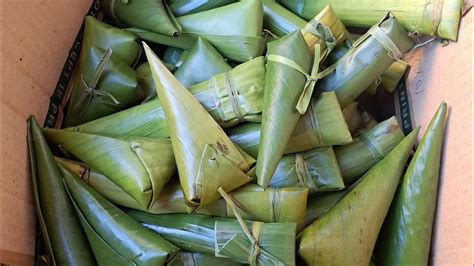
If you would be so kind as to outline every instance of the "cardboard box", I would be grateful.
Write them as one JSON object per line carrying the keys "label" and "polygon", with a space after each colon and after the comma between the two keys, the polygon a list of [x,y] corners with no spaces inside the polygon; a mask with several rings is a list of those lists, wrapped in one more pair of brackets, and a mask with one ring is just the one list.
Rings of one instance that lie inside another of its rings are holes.
{"label": "cardboard box", "polygon": [[[1,63],[2,97],[0,107],[1,156],[0,165],[1,172],[0,183],[0,264],[21,265],[33,265],[35,250],[36,216],[31,195],[31,187],[28,171],[26,137],[26,120],[30,114],[34,114],[40,121],[45,121],[48,104],[66,58],[74,58],[74,54],[68,54],[85,15],[90,7],[91,0],[75,0],[17,1],[2,1],[0,7],[1,15]],[[473,91],[473,32],[472,23],[473,13],[471,10],[463,19],[458,42],[442,47],[438,44],[432,43],[410,54],[408,60],[412,67],[407,79],[407,87],[409,103],[411,118],[415,125],[422,125],[422,133],[432,115],[441,101],[446,101],[450,107],[441,173],[438,204],[433,240],[431,260],[434,265],[467,265],[473,263],[472,205],[472,192],[474,187],[472,161],[472,147],[474,136],[472,131]]]}

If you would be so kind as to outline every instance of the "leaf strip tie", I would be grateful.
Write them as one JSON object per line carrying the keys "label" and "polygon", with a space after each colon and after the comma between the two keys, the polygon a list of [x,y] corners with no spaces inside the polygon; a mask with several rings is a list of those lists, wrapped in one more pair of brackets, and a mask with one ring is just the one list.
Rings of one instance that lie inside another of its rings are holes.
{"label": "leaf strip tie", "polygon": [[224,78],[229,98],[230,101],[234,112],[239,123],[244,121],[240,107],[239,93],[238,92],[232,84],[231,80],[230,79],[230,72],[226,72],[224,75]]}
{"label": "leaf strip tie", "polygon": [[112,51],[109,47],[106,52],[97,66],[94,72],[92,79],[91,86],[89,86],[85,80],[83,75],[81,75],[81,79],[83,87],[84,92],[74,107],[74,109],[79,109],[84,101],[86,101],[86,105],[84,106],[82,111],[80,114],[81,117],[83,115],[90,105],[94,97],[107,97],[111,99],[117,106],[121,104],[110,92],[100,90],[96,90],[99,80],[104,71],[107,64],[112,54]]}
{"label": "leaf strip tie", "polygon": [[361,140],[365,143],[368,149],[371,154],[372,158],[374,159],[376,163],[380,162],[384,157],[384,153],[380,146],[375,143],[368,134],[367,134],[363,131],[358,131],[358,132],[360,135]]}
{"label": "leaf strip tie", "polygon": [[301,114],[303,114],[306,112],[313,93],[315,84],[317,80],[321,78],[318,73],[319,69],[319,63],[321,59],[321,50],[319,44],[315,44],[315,54],[312,68],[311,75],[307,74],[305,70],[299,65],[294,61],[286,57],[280,55],[272,54],[267,55],[267,61],[270,61],[278,63],[283,64],[303,74],[306,78],[306,82],[295,109]]}
{"label": "leaf strip tie", "polygon": [[388,54],[392,59],[396,60],[400,59],[403,55],[403,54],[399,49],[397,46],[383,30],[377,25],[376,25],[369,29],[368,34],[369,34],[375,38],[384,48],[388,53]]}
{"label": "leaf strip tie", "polygon": [[317,187],[314,182],[310,174],[305,161],[302,153],[296,153],[295,156],[295,171],[300,184],[305,187],[309,188],[311,192],[315,192],[317,191]]}

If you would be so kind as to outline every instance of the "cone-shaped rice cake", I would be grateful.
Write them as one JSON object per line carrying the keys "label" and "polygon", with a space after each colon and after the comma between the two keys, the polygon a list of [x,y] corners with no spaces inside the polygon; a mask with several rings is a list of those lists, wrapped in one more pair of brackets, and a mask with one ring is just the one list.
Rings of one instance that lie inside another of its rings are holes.
{"label": "cone-shaped rice cake", "polygon": [[249,182],[251,178],[248,174],[254,164],[255,160],[237,147],[228,137],[222,129],[187,89],[183,87],[161,62],[145,43],[145,49],[157,90],[165,115],[175,156],[182,188],[188,205],[193,208],[204,206],[220,198],[217,188],[222,187],[229,192]]}
{"label": "cone-shaped rice cake", "polygon": [[391,203],[419,130],[419,128],[412,132],[403,140],[380,162],[371,169],[337,204],[302,231],[298,238],[298,253],[308,265],[368,265],[377,239],[378,234]]}

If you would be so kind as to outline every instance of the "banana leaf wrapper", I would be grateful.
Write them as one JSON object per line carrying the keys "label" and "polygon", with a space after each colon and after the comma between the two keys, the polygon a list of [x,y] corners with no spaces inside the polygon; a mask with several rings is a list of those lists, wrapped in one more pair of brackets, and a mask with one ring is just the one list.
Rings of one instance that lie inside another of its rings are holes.
{"label": "banana leaf wrapper", "polygon": [[244,264],[232,260],[227,258],[216,257],[212,255],[194,252],[188,252],[180,251],[177,255],[168,262],[167,265],[172,266],[206,266],[210,265],[231,266],[243,266]]}
{"label": "banana leaf wrapper", "polygon": [[186,59],[190,52],[185,50],[170,46],[165,49],[163,56],[163,61],[173,66],[173,70],[169,70],[172,71],[178,69],[183,63]]}
{"label": "banana leaf wrapper", "polygon": [[61,147],[85,163],[106,176],[113,182],[126,191],[140,206],[142,210],[147,210],[155,201],[163,187],[169,180],[176,170],[173,152],[169,139],[153,139],[129,137],[115,138],[85,133],[66,130],[50,129],[45,129],[44,132],[48,140]]}
{"label": "banana leaf wrapper", "polygon": [[104,8],[105,12],[116,20],[127,25],[170,36],[179,36],[181,32],[181,28],[176,19],[164,0],[141,0],[137,1],[131,0],[120,1],[110,0],[100,0],[101,4]]}
{"label": "banana leaf wrapper", "polygon": [[177,20],[183,29],[183,33],[195,38],[200,37],[208,41],[225,57],[238,62],[244,62],[261,55],[265,47],[265,40],[262,36],[263,18],[263,7],[260,0],[248,0],[234,3],[209,10],[178,17]]}
{"label": "banana leaf wrapper", "polygon": [[81,228],[79,219],[74,212],[73,207],[65,190],[62,181],[63,177],[54,160],[53,156],[41,131],[41,129],[34,117],[28,118],[28,147],[30,166],[33,198],[45,248],[49,256],[47,260],[51,265],[94,265],[95,261],[87,240],[84,236],[84,232]]}
{"label": "banana leaf wrapper", "polygon": [[67,170],[60,167],[64,177],[64,182],[77,214],[80,218],[81,223],[99,265],[164,265],[177,253],[179,249],[161,237],[148,230],[100,195],[75,177]]}
{"label": "banana leaf wrapper", "polygon": [[[297,187],[273,188],[264,189],[254,184],[248,184],[234,191],[229,194],[236,204],[238,213],[245,219],[267,222],[275,222],[279,223],[286,222],[292,222],[297,223],[298,230],[303,229],[306,202],[308,195],[308,189]],[[184,197],[181,189],[178,183],[173,181],[168,184],[152,209],[147,212],[158,214],[175,213],[186,213],[190,211],[188,207],[184,203]],[[195,213],[221,217],[235,217],[230,205],[226,203],[224,199],[220,199],[215,202],[207,206],[196,211]]]}
{"label": "banana leaf wrapper", "polygon": [[[312,99],[307,111],[304,115],[302,115],[285,148],[283,153],[287,154],[306,151],[319,147],[334,145],[340,145],[350,143],[352,139],[347,125],[342,114],[340,107],[334,92],[320,94],[320,96]],[[227,131],[231,140],[246,152],[252,156],[257,157],[259,148],[261,129],[261,124],[255,123],[247,123],[228,129]]]}
{"label": "banana leaf wrapper", "polygon": [[346,26],[365,27],[369,27],[388,11],[392,11],[400,22],[408,31],[416,33],[430,35],[452,40],[456,40],[460,21],[463,4],[463,0],[428,1],[430,0],[396,0],[382,1],[366,0],[362,1],[358,0],[320,0],[316,1],[312,0],[280,0],[280,2],[295,13],[304,18],[308,19],[312,17],[330,3],[338,15]]}
{"label": "banana leaf wrapper", "polygon": [[408,67],[408,63],[400,60],[393,63],[390,66],[381,76],[380,87],[385,89],[385,90],[389,92],[393,92],[396,88],[400,81],[403,77]]}
{"label": "banana leaf wrapper", "polygon": [[178,48],[185,50],[191,50],[196,42],[197,38],[188,34],[183,33],[177,37],[173,37],[162,34],[156,33],[142,29],[132,27],[130,28],[126,28],[125,30],[138,36],[140,39],[155,43],[173,47]]}
{"label": "banana leaf wrapper", "polygon": [[444,127],[447,111],[447,103],[442,103],[428,126],[424,135],[411,161],[394,198],[387,217],[380,233],[375,252],[376,262],[386,265],[427,265],[429,256],[433,223],[436,206],[439,172],[444,133]]}
{"label": "banana leaf wrapper", "polygon": [[363,128],[363,121],[362,117],[361,112],[358,108],[358,102],[353,102],[349,104],[342,110],[342,113],[347,124],[349,128],[350,133],[353,134],[358,130],[362,128]]}
{"label": "banana leaf wrapper", "polygon": [[228,128],[245,121],[252,122],[260,122],[262,116],[265,85],[265,61],[264,57],[258,57],[248,61],[237,66],[231,70],[214,76],[207,81],[195,85],[188,88],[190,92],[194,96],[221,127]]}
{"label": "banana leaf wrapper", "polygon": [[[97,119],[75,127],[65,128],[69,130],[111,137],[118,136],[153,138],[167,138],[169,135],[163,110],[158,99],[155,99],[140,105]],[[154,83],[152,88],[155,88]]]}
{"label": "banana leaf wrapper", "polygon": [[174,74],[177,80],[179,80],[184,87],[188,88],[193,85],[206,81],[218,74],[230,71],[232,69],[219,52],[207,41],[199,37],[196,43],[187,56],[187,58]]}
{"label": "banana leaf wrapper", "polygon": [[138,84],[136,72],[124,62],[114,56],[111,48],[106,51],[101,48],[95,46],[85,51],[87,57],[84,61],[80,61],[79,70],[75,74],[72,81],[72,90],[65,120],[66,126],[72,126],[87,122],[122,110],[130,107],[140,102],[145,98],[145,94]]}
{"label": "banana leaf wrapper", "polygon": [[306,42],[312,53],[314,53],[314,45],[318,43],[321,47],[321,61],[323,61],[331,51],[349,37],[349,33],[330,5],[328,5],[313,18],[309,20],[301,30],[304,36]]}
{"label": "banana leaf wrapper", "polygon": [[164,112],[178,170],[180,181],[185,197],[187,205],[195,209],[209,204],[220,198],[217,188],[223,187],[225,191],[229,192],[251,181],[255,160],[237,147],[228,137],[223,130],[186,88],[171,74],[146,44],[144,44],[148,60],[151,67],[156,89]]}
{"label": "banana leaf wrapper", "polygon": [[312,223],[318,218],[320,217],[333,207],[344,195],[346,195],[350,188],[342,190],[323,193],[318,194],[308,199],[307,204],[306,218],[305,221],[307,227]]}
{"label": "banana leaf wrapper", "polygon": [[345,185],[351,184],[360,176],[380,161],[403,139],[404,135],[395,117],[392,117],[381,122],[372,128],[365,130],[359,131],[359,137],[355,138],[353,142],[346,145],[335,147],[334,150],[339,163]]}
{"label": "banana leaf wrapper", "polygon": [[270,31],[273,34],[278,37],[282,37],[290,33],[298,30],[304,27],[307,22],[279,4],[274,0],[262,0],[263,7],[264,11],[264,23],[263,25],[265,29]]}
{"label": "banana leaf wrapper", "polygon": [[[142,89],[144,93],[144,98],[143,102],[147,102],[157,97],[156,90],[154,86],[154,82],[152,77],[151,74],[151,70],[148,63],[146,62],[142,64],[136,69],[137,81],[139,85]],[[168,69],[173,70],[168,67]]]}
{"label": "banana leaf wrapper", "polygon": [[324,91],[335,91],[338,97],[340,105],[343,108],[353,101],[365,90],[380,77],[380,76],[393,62],[401,58],[403,54],[410,50],[414,45],[413,41],[409,38],[408,34],[397,21],[393,14],[388,13],[379,23],[375,25],[365,34],[356,41],[353,46],[348,52],[335,63],[320,73],[323,78],[316,83],[316,89]]}
{"label": "banana leaf wrapper", "polygon": [[282,157],[272,178],[269,185],[271,187],[278,187],[282,188],[287,187],[307,187],[310,193],[339,190],[344,189],[344,184],[341,172],[335,155],[332,146],[328,146],[306,151],[301,153],[289,154]]}
{"label": "banana leaf wrapper", "polygon": [[[307,84],[310,79],[308,77],[311,69],[313,58],[301,32],[297,31],[284,37],[272,42],[268,43],[267,52],[266,74],[264,100],[262,124],[259,149],[256,168],[257,182],[261,187],[267,187],[287,144],[292,132],[296,126],[301,115],[297,107],[306,90],[310,90],[311,84]],[[271,61],[271,57],[277,58]],[[293,81],[291,83],[287,82],[289,80]]]}
{"label": "banana leaf wrapper", "polygon": [[403,140],[380,162],[364,175],[360,181],[330,209],[302,231],[298,237],[298,254],[308,265],[369,265],[378,234],[391,203],[419,130],[419,128],[412,132]]}
{"label": "banana leaf wrapper", "polygon": [[230,4],[236,2],[236,0],[168,0],[167,2],[171,10],[175,16],[181,16],[200,12],[209,10]]}
{"label": "banana leaf wrapper", "polygon": [[[195,214],[165,214],[157,215],[135,211],[129,211],[130,216],[142,223],[146,227],[154,231],[172,243],[184,250],[194,252],[200,252],[218,257],[231,258],[238,262],[250,264],[249,258],[251,258],[253,250],[252,245],[238,221],[233,219],[213,217]],[[296,223],[266,223],[245,221],[246,226],[251,232],[252,236],[258,239],[256,244],[262,250],[253,254],[256,258],[257,263],[253,265],[295,265],[295,252],[294,247]]]}

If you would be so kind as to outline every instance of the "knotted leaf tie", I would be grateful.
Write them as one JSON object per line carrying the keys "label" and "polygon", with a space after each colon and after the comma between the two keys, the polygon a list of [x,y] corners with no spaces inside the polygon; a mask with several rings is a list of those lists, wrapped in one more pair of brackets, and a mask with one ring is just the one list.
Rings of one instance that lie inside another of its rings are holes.
{"label": "knotted leaf tie", "polygon": [[310,20],[306,25],[302,31],[305,32],[310,33],[322,41],[326,45],[325,50],[321,52],[321,57],[320,61],[324,61],[328,54],[333,50],[337,43],[337,41],[334,36],[330,28],[319,21],[317,20]]}
{"label": "knotted leaf tie", "polygon": [[295,156],[295,170],[299,183],[304,187],[308,187],[311,192],[315,192],[317,191],[317,187],[313,180],[313,179],[307,167],[306,162],[302,153],[296,153]]}
{"label": "knotted leaf tie", "polygon": [[369,135],[364,132],[365,131],[360,130],[358,132],[361,139],[367,147],[370,153],[372,158],[374,159],[376,163],[380,162],[384,157],[384,153],[380,146],[375,142],[372,139]]}
{"label": "knotted leaf tie", "polygon": [[231,208],[234,214],[237,219],[240,226],[244,233],[251,243],[251,247],[249,251],[248,263],[253,266],[259,265],[257,259],[260,254],[263,254],[269,258],[270,258],[275,262],[281,262],[277,265],[285,265],[280,260],[264,250],[264,249],[260,248],[259,243],[260,238],[264,223],[262,222],[252,222],[252,234],[250,231],[247,226],[247,225],[238,212],[235,204],[231,197],[226,193],[222,187],[219,187],[217,190]]}
{"label": "knotted leaf tie", "polygon": [[[215,90],[216,100],[217,104],[218,102],[218,107],[222,104],[217,92],[217,86],[218,82],[223,82],[223,85],[227,91],[227,95],[231,104],[233,112],[238,122],[240,123],[245,121],[244,116],[242,113],[240,99],[238,90],[234,87],[230,78],[230,71],[223,73],[223,76],[219,75],[214,77],[210,79],[209,84],[210,89]],[[224,112],[220,110],[221,119],[224,121],[230,120],[225,117]],[[219,80],[222,76],[223,80]]]}
{"label": "knotted leaf tie", "polygon": [[319,68],[319,64],[321,60],[321,49],[319,44],[314,44],[315,51],[314,60],[312,68],[311,75],[307,74],[305,70],[294,61],[286,57],[274,54],[269,54],[267,57],[267,61],[270,61],[278,63],[283,64],[301,73],[306,77],[306,82],[297,104],[296,109],[301,114],[305,113],[309,105],[314,90],[315,82],[322,77],[318,74]]}
{"label": "knotted leaf tie", "polygon": [[110,59],[112,51],[109,47],[105,53],[95,70],[92,79],[90,87],[85,80],[83,75],[81,75],[81,80],[83,87],[84,92],[76,104],[74,109],[80,109],[84,101],[87,101],[80,115],[81,117],[88,108],[94,97],[107,97],[111,99],[117,106],[121,104],[110,92],[100,90],[96,90],[99,80],[101,76],[105,69],[105,67]]}

